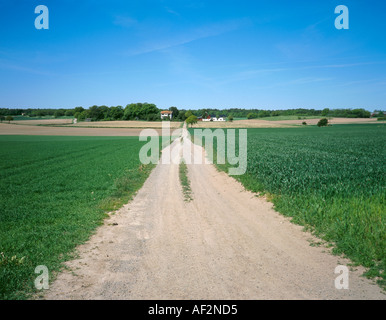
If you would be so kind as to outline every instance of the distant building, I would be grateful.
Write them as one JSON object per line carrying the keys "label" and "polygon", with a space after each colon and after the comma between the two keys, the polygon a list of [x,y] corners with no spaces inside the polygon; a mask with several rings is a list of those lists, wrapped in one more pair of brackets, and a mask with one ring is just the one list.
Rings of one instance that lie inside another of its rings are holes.
{"label": "distant building", "polygon": [[164,110],[166,111],[161,111],[161,119],[169,118],[171,121],[173,113],[172,111]]}
{"label": "distant building", "polygon": [[217,118],[215,115],[211,115],[209,116],[203,117],[199,117],[198,120],[201,121],[207,122],[210,121],[218,122],[218,121],[222,122],[220,121],[226,121],[226,117],[225,116],[221,116]]}
{"label": "distant building", "polygon": [[371,117],[380,117],[384,116],[385,112],[379,111],[374,111],[371,115]]}

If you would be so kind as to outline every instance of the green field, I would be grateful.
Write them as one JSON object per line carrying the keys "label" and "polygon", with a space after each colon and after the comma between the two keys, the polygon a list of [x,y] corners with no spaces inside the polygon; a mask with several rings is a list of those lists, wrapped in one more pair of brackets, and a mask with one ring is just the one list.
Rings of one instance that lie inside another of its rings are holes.
{"label": "green field", "polygon": [[[303,116],[291,115],[293,116],[287,115],[281,115],[283,116],[278,116],[260,117],[254,119],[257,120],[274,121],[293,120],[314,119],[319,119],[323,117],[321,116]],[[246,120],[249,118],[245,117],[235,117],[234,120]]]}
{"label": "green field", "polygon": [[61,119],[72,119],[75,117],[69,116],[65,116],[57,117],[51,116],[37,117],[33,117],[18,115],[12,117],[14,121],[27,120],[25,121],[32,120],[44,120]]}
{"label": "green field", "polygon": [[74,255],[74,248],[88,239],[91,234],[106,216],[106,212],[116,209],[129,200],[142,185],[153,167],[140,165],[138,154],[141,147],[145,142],[139,142],[138,137],[67,137],[35,136],[0,136],[0,299],[24,299],[34,292],[34,280],[38,275],[33,272],[38,264],[47,266],[51,277],[59,270],[63,262]]}
{"label": "green field", "polygon": [[275,116],[259,118],[258,119],[262,120],[271,121],[275,121],[292,120],[296,120],[313,119],[317,119],[324,118],[321,116],[297,116],[293,115],[295,116]]}
{"label": "green field", "polygon": [[[334,253],[344,253],[355,263],[368,267],[367,277],[378,277],[379,283],[384,287],[386,280],[385,268],[386,264],[386,236],[385,179],[386,175],[385,156],[386,128],[381,125],[337,125],[330,127],[320,128],[313,126],[298,128],[288,128],[248,129],[248,166],[246,174],[236,177],[247,189],[259,193],[267,194],[274,204],[277,211],[285,215],[293,217],[293,222],[305,226],[321,238],[334,245]],[[227,170],[227,165],[218,165],[219,170]]]}

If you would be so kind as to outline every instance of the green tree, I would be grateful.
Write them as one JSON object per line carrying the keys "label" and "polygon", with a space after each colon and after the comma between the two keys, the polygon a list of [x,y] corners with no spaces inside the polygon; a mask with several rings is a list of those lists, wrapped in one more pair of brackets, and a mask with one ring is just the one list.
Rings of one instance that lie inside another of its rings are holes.
{"label": "green tree", "polygon": [[258,116],[259,118],[268,117],[270,116],[270,111],[262,110],[258,112]]}
{"label": "green tree", "polygon": [[138,104],[133,103],[126,105],[126,106],[124,110],[124,120],[135,120],[135,118],[138,118],[139,112],[139,108]]}
{"label": "green tree", "polygon": [[247,119],[254,119],[258,117],[257,113],[254,113],[252,112],[247,114]]}
{"label": "green tree", "polygon": [[78,112],[80,113],[84,111],[85,109],[83,107],[79,106],[80,107],[75,107],[74,110],[74,114]]}
{"label": "green tree", "polygon": [[329,112],[330,114],[330,109],[329,108],[325,108],[324,110],[323,108],[321,115],[325,117],[328,116]]}
{"label": "green tree", "polygon": [[2,114],[0,117],[0,122],[2,122],[6,119],[5,118]]}
{"label": "green tree", "polygon": [[124,114],[123,119],[126,120],[146,120],[149,118],[155,119],[153,115],[156,114],[157,116],[157,121],[158,119],[160,110],[155,106],[157,105],[146,103],[134,103],[127,105],[124,111]]}
{"label": "green tree", "polygon": [[[155,117],[152,115],[157,115],[157,120],[160,111],[156,106],[155,104],[144,103],[142,106],[141,111],[141,118],[144,119],[148,118],[149,116],[151,117]],[[153,116],[150,116],[151,115]]]}
{"label": "green tree", "polygon": [[351,111],[354,116],[358,118],[370,118],[371,114],[370,112],[365,110],[366,109],[354,109]]}
{"label": "green tree", "polygon": [[386,113],[386,112],[379,110],[374,110],[374,117],[379,118],[381,118],[385,117]]}
{"label": "green tree", "polygon": [[326,118],[322,118],[322,120],[321,118],[317,124],[318,128],[319,127],[327,126],[328,124],[328,119]]}
{"label": "green tree", "polygon": [[95,105],[91,107],[90,107],[88,111],[89,111],[89,117],[94,121],[96,121],[104,119],[104,115],[103,111],[105,111],[100,107]]}
{"label": "green tree", "polygon": [[148,121],[158,121],[159,119],[159,115],[154,113],[150,114],[147,115],[145,120]]}
{"label": "green tree", "polygon": [[103,106],[98,107],[99,112],[100,114],[100,118],[97,120],[104,120],[109,118],[110,108],[106,106],[103,105]]}
{"label": "green tree", "polygon": [[230,115],[229,117],[228,115],[228,120],[229,122],[233,122],[233,118],[234,119],[232,115]]}
{"label": "green tree", "polygon": [[63,109],[58,109],[60,110],[56,110],[54,113],[54,117],[56,118],[61,117],[65,115],[65,113]]}
{"label": "green tree", "polygon": [[191,127],[198,122],[198,120],[196,116],[192,115],[190,116],[186,119],[186,123],[189,125],[190,123]]}
{"label": "green tree", "polygon": [[190,111],[186,111],[185,114],[185,119],[187,119],[193,115],[192,111],[188,110]]}
{"label": "green tree", "polygon": [[45,116],[45,112],[43,110],[37,109],[38,110],[34,110],[31,112],[31,116],[34,117],[41,117]]}
{"label": "green tree", "polygon": [[64,115],[67,117],[75,116],[74,115],[74,110],[70,109],[66,110]]}
{"label": "green tree", "polygon": [[12,121],[15,119],[13,117],[9,115],[9,116],[6,117],[5,120],[8,121],[9,124],[11,120]]}
{"label": "green tree", "polygon": [[122,119],[123,115],[124,115],[124,111],[122,106],[117,106],[115,107],[111,107],[109,113],[110,118],[113,120],[118,120]]}
{"label": "green tree", "polygon": [[170,109],[168,110],[173,112],[172,117],[172,119],[177,119],[179,114],[179,111],[177,107],[173,106],[169,108]]}
{"label": "green tree", "polygon": [[79,119],[79,121],[83,121],[87,118],[90,118],[90,112],[89,110],[86,110],[82,111],[79,115],[78,121]]}
{"label": "green tree", "polygon": [[186,117],[185,119],[185,111],[181,110],[182,111],[179,111],[177,118],[177,120],[181,121],[185,121]]}

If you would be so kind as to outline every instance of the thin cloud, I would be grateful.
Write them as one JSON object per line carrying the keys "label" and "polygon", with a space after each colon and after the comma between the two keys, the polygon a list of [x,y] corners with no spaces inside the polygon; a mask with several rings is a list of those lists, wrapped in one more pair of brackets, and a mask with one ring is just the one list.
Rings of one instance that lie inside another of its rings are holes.
{"label": "thin cloud", "polygon": [[2,59],[0,59],[0,69],[5,69],[10,70],[17,71],[34,74],[39,75],[51,76],[55,74],[48,72],[40,70],[22,66],[14,63],[10,61]]}
{"label": "thin cloud", "polygon": [[168,7],[165,7],[165,10],[169,13],[176,16],[180,16],[181,15],[177,12],[173,10]]}
{"label": "thin cloud", "polygon": [[369,84],[376,85],[386,85],[386,82],[383,80],[385,79],[367,79],[363,80],[357,80],[346,82],[339,84],[336,85],[340,87],[352,86]]}
{"label": "thin cloud", "polygon": [[297,79],[287,82],[287,84],[305,84],[317,82],[321,82],[333,80],[333,78],[325,78],[311,77],[307,77],[305,78],[301,78]]}
{"label": "thin cloud", "polygon": [[143,45],[141,48],[127,52],[127,55],[132,56],[155,52],[156,52],[183,45],[188,44],[195,41],[207,38],[217,36],[236,30],[245,25],[247,21],[242,19],[243,20],[235,20],[214,24],[204,26],[191,30],[179,35],[166,38],[157,42],[153,41]]}
{"label": "thin cloud", "polygon": [[[283,72],[303,70],[320,69],[324,69],[345,68],[354,67],[367,65],[380,64],[385,64],[385,61],[381,61],[379,62],[364,62],[360,63],[340,64],[313,65],[312,66],[294,67],[272,68],[254,69],[240,72],[232,76],[228,79],[220,82],[222,84],[227,84],[252,79],[259,75]],[[316,79],[331,80],[330,78],[306,78],[309,79]]]}
{"label": "thin cloud", "polygon": [[270,85],[263,86],[259,86],[259,89],[272,89],[280,87],[285,87],[293,85],[295,86],[300,85],[313,83],[318,82],[325,82],[333,80],[333,78],[323,78],[313,77],[309,77],[307,78],[301,78],[288,81],[275,83]]}
{"label": "thin cloud", "polygon": [[113,24],[126,28],[132,27],[132,26],[137,24],[137,20],[134,19],[130,17],[126,16],[116,16],[113,21]]}
{"label": "thin cloud", "polygon": [[359,66],[368,65],[378,64],[382,64],[386,63],[383,61],[379,61],[381,62],[363,62],[359,63],[343,64],[339,64],[321,65],[315,66],[303,67],[303,69],[323,68],[343,68]]}

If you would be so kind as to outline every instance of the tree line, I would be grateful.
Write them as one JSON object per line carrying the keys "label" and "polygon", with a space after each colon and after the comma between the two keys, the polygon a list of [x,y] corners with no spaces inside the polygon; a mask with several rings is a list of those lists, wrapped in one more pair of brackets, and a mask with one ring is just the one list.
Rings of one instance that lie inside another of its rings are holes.
{"label": "tree line", "polygon": [[249,118],[247,119],[281,116],[301,116],[332,117],[355,118],[371,118],[371,113],[363,108],[359,109],[332,109],[326,108],[322,110],[310,109],[299,108],[295,109],[277,110],[255,109],[244,109],[232,108],[230,109],[221,110],[219,109],[203,109],[192,111],[194,115],[199,116],[206,114],[214,115],[218,117],[221,116],[226,116],[224,117],[232,116],[235,118]]}
{"label": "tree line", "polygon": [[[104,105],[100,106],[95,105],[88,108],[78,107],[70,109],[34,109],[30,108],[26,109],[18,108],[14,109],[8,108],[0,108],[0,117],[23,115],[27,117],[44,117],[51,116],[56,118],[61,117],[74,117],[81,121],[88,119],[92,121],[136,120],[155,121],[161,121],[160,114],[161,110],[155,104],[149,103],[132,103],[125,106],[113,106],[109,107]],[[298,108],[297,109],[275,110],[235,108],[221,109],[210,108],[193,110],[179,109],[173,106],[167,110],[174,112],[171,121],[185,121],[189,116],[204,117],[211,116],[231,118],[249,118],[247,119],[281,116],[308,116],[358,118],[367,118],[371,117],[371,113],[364,109],[332,109],[326,108],[322,110]],[[377,112],[377,116],[384,116],[385,112]]]}

